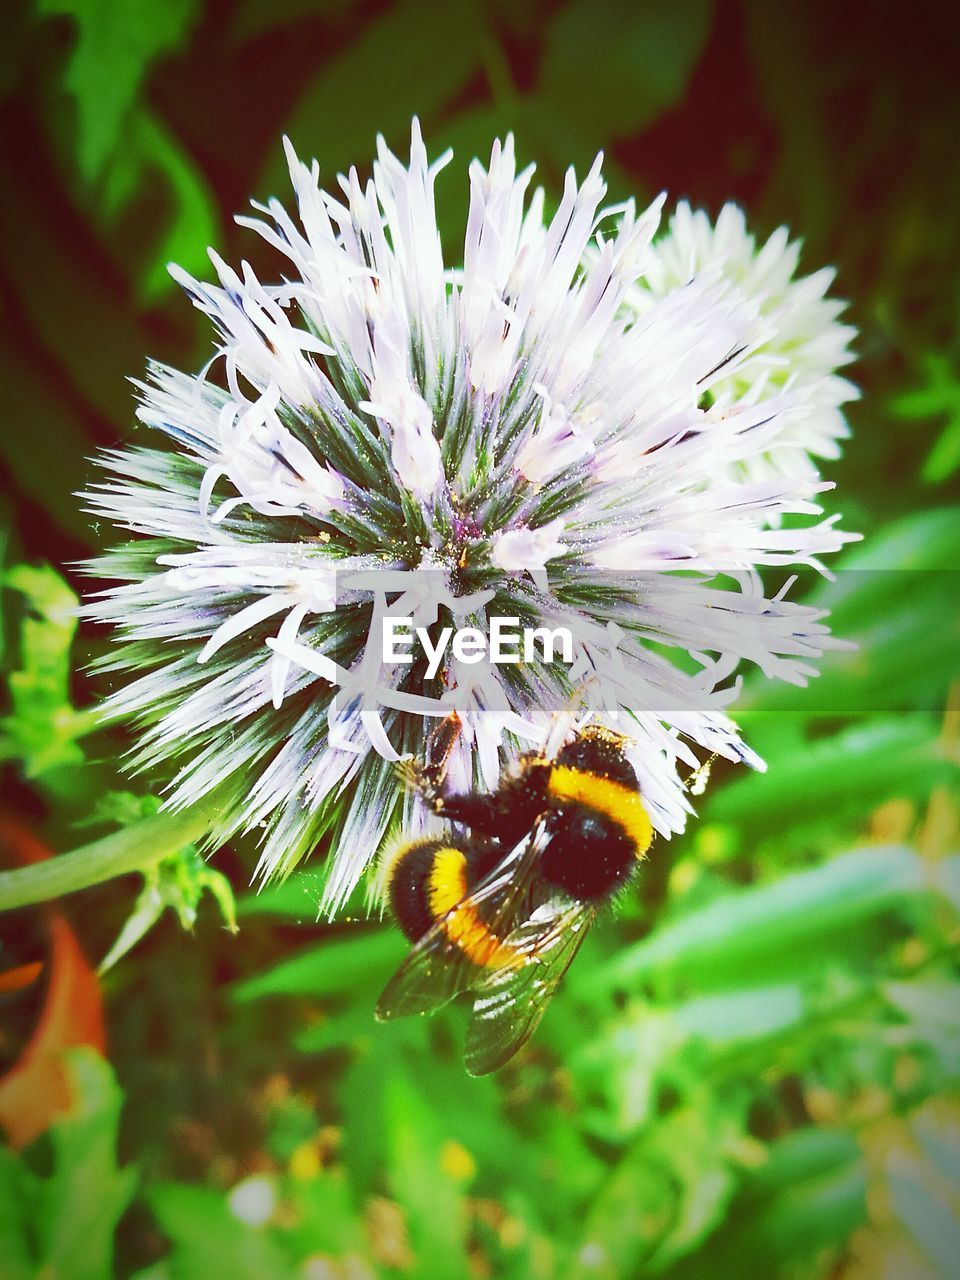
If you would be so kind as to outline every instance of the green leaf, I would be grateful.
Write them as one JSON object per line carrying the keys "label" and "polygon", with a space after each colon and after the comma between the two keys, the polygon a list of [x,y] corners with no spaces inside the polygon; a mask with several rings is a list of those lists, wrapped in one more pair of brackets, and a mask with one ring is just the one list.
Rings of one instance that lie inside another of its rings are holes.
{"label": "green leaf", "polygon": [[131,160],[138,168],[137,181],[142,181],[142,170],[156,169],[166,180],[173,207],[167,226],[153,248],[138,283],[139,300],[145,304],[151,304],[175,287],[168,272],[168,264],[173,261],[194,275],[202,275],[209,271],[207,248],[221,240],[221,228],[214,195],[201,171],[168,128],[157,116],[144,112],[137,118],[133,131]]}
{"label": "green leaf", "polygon": [[54,1123],[48,1132],[53,1154],[53,1173],[42,1182],[37,1201],[38,1274],[70,1275],[71,1280],[102,1280],[112,1274],[113,1240],[118,1222],[130,1202],[138,1176],[134,1168],[118,1168],[116,1150],[122,1095],[107,1064],[90,1049],[71,1050],[67,1061],[76,1096],[72,1110]]}
{"label": "green leaf", "polygon": [[238,913],[241,918],[261,915],[281,917],[288,921],[316,927],[320,912],[324,881],[321,872],[303,868],[293,872],[282,880],[273,882],[241,897],[237,904]]}
{"label": "green leaf", "polygon": [[89,814],[78,820],[76,824],[79,828],[100,826],[119,827],[128,826],[144,818],[155,816],[161,809],[162,803],[160,799],[151,795],[143,795],[127,790],[112,790],[98,796]]}
{"label": "green leaf", "polygon": [[751,1196],[771,1196],[804,1183],[816,1181],[860,1160],[861,1152],[855,1137],[839,1130],[826,1128],[809,1128],[798,1130],[779,1139],[768,1148],[766,1161],[750,1175],[749,1188]]}
{"label": "green leaf", "polygon": [[40,13],[73,16],[78,28],[78,39],[66,75],[66,86],[76,100],[78,120],[77,162],[83,180],[95,190],[98,213],[108,233],[132,197],[143,188],[151,171],[161,175],[171,205],[163,228],[137,281],[139,301],[148,306],[174,288],[166,269],[172,259],[194,274],[206,269],[206,247],[219,241],[221,231],[213,194],[205,178],[165,123],[138,96],[145,75],[154,59],[181,46],[197,15],[197,0],[175,0],[158,6],[142,0],[128,0],[118,7],[109,0],[41,0]]}
{"label": "green leaf", "polygon": [[[862,543],[845,550],[837,584],[826,581],[820,584],[812,602],[836,609],[845,608],[851,620],[855,619],[864,602],[863,585],[852,578],[854,594],[843,584],[847,571],[909,570],[914,571],[941,569],[954,570],[960,566],[960,523],[957,506],[944,506],[935,509],[917,511],[887,524]],[[875,573],[874,581],[884,601],[891,589],[880,573]]]}
{"label": "green leaf", "polygon": [[[588,118],[563,113],[554,99],[542,93],[535,93],[515,104],[508,104],[503,108],[510,127],[516,131],[524,149],[537,164],[537,173],[547,192],[547,215],[556,204],[556,194],[562,187],[566,172],[571,165],[581,180],[585,177],[606,139],[591,126]],[[616,155],[607,153],[604,157],[603,178],[607,186],[606,200],[611,203],[635,197],[642,204],[646,194],[633,174],[617,160]]]}
{"label": "green leaf", "polygon": [[[671,1275],[671,1280],[712,1280],[720,1276],[778,1276],[792,1273],[798,1264],[826,1248],[841,1247],[855,1229],[866,1220],[866,1179],[864,1166],[855,1145],[846,1140],[836,1143],[831,1135],[822,1156],[807,1172],[794,1163],[790,1176],[781,1178],[775,1195],[761,1194],[770,1184],[769,1172],[762,1168],[747,1182],[744,1194],[735,1202],[724,1226],[696,1256],[681,1263]],[[771,1164],[779,1164],[779,1142],[770,1147]],[[793,1147],[796,1135],[791,1135],[781,1141]]]}
{"label": "green leaf", "polygon": [[735,1114],[703,1097],[696,1105],[677,1109],[637,1140],[611,1174],[588,1211],[576,1255],[578,1262],[571,1273],[579,1279],[617,1280],[618,1276],[659,1274],[694,1247],[720,1221],[737,1184],[729,1155],[743,1131]]}
{"label": "green leaf", "polygon": [[38,13],[42,16],[66,15],[74,19],[78,34],[65,77],[65,85],[75,99],[77,111],[77,160],[82,177],[91,185],[98,181],[119,147],[127,121],[148,68],[162,54],[180,47],[197,14],[196,0],[168,0],[160,4],[145,0],[125,0],[121,5],[109,0],[39,0]]}
{"label": "green leaf", "polygon": [[798,1263],[825,1248],[840,1246],[866,1217],[865,1169],[859,1148],[852,1136],[834,1131],[809,1129],[786,1135],[767,1148],[767,1161],[747,1174],[722,1226],[710,1239],[707,1247],[679,1263],[671,1275],[671,1280],[707,1280],[730,1276],[777,1276],[792,1274]]}
{"label": "green leaf", "polygon": [[[437,1044],[449,1039],[454,1016],[443,1011],[431,1018],[400,1019],[382,1024],[371,1021],[367,1044],[350,1058],[337,1093],[343,1116],[345,1141],[342,1155],[357,1197],[383,1192],[388,1182],[394,1187],[397,1199],[403,1204],[406,1193],[396,1172],[391,1172],[395,1160],[415,1158],[406,1152],[398,1152],[393,1109],[396,1105],[409,1116],[428,1106],[433,1115],[423,1140],[432,1145],[442,1136],[456,1141],[483,1161],[495,1177],[500,1170],[506,1177],[522,1158],[525,1143],[500,1118],[500,1093],[492,1076],[476,1079],[466,1076],[458,1055],[437,1053]],[[385,1083],[395,1078],[415,1084],[422,1078],[427,1095],[423,1100],[392,1095]],[[533,1169],[539,1164],[536,1158],[528,1153]],[[462,1021],[457,1019],[458,1033],[462,1035]]]}
{"label": "green leaf", "polygon": [[939,484],[945,481],[960,468],[960,413],[947,423],[924,461],[921,471],[921,477],[927,484]]}
{"label": "green leaf", "polygon": [[62,577],[50,566],[16,565],[5,573],[2,583],[24,596],[28,611],[21,622],[19,649],[21,668],[10,672],[8,679],[12,712],[0,722],[0,750],[6,757],[21,760],[26,777],[34,778],[61,766],[78,764],[84,757],[76,739],[91,726],[91,716],[74,710],[70,696],[71,650],[76,628],[77,598]]}
{"label": "green leaf", "polygon": [[312,1022],[294,1038],[297,1051],[304,1054],[318,1054],[367,1042],[376,1030],[373,1018],[373,1006],[358,1000],[349,1003],[343,1010],[325,1015],[322,1019]]}
{"label": "green leaf", "polygon": [[144,1269],[138,1271],[131,1276],[129,1280],[172,1280],[172,1272],[171,1272],[168,1259],[164,1259]]}
{"label": "green leaf", "polygon": [[[368,1250],[363,1220],[357,1200],[342,1170],[323,1170],[318,1176],[304,1180],[291,1181],[287,1186],[285,1199],[289,1200],[292,1211],[290,1225],[284,1222],[283,1245],[299,1259],[325,1253],[337,1258],[362,1255]],[[297,1275],[297,1280],[304,1276],[305,1269]],[[360,1272],[365,1277],[372,1273]]]}
{"label": "green leaf", "polygon": [[953,363],[949,356],[939,351],[925,355],[917,372],[917,382],[915,386],[894,396],[890,406],[897,416],[908,419],[925,419],[960,409],[960,379],[955,373]]}
{"label": "green leaf", "polygon": [[546,49],[540,75],[539,92],[559,116],[574,121],[577,131],[590,134],[597,146],[606,138],[628,136],[644,128],[680,100],[708,38],[713,18],[712,0],[646,0],[641,5],[628,0],[570,0],[555,16],[547,32]]}
{"label": "green leaf", "polygon": [[674,1018],[683,1031],[717,1045],[725,1045],[739,1041],[756,1039],[782,1031],[798,1023],[804,1017],[805,1005],[802,989],[794,983],[726,991],[721,995],[699,997],[674,1009]]}
{"label": "green leaf", "polygon": [[[409,136],[409,122],[414,113],[428,119],[465,86],[479,66],[485,25],[482,6],[473,0],[451,5],[444,0],[402,0],[358,28],[359,35],[337,58],[323,66],[296,106],[284,128],[305,160],[315,154],[320,162],[323,182],[332,190],[334,174],[372,158],[376,133],[383,132],[389,145],[402,149]],[[289,186],[278,147],[263,183],[273,194]]]}
{"label": "green leaf", "polygon": [[228,1276],[236,1280],[294,1280],[296,1273],[294,1262],[270,1230],[250,1226],[232,1213],[225,1196],[209,1188],[164,1182],[148,1189],[146,1197],[161,1229],[171,1242],[172,1250],[168,1263],[171,1280],[194,1280],[203,1276]]}
{"label": "green leaf", "polygon": [[910,419],[925,419],[946,415],[948,420],[922,466],[921,477],[924,482],[932,484],[942,483],[960,467],[960,378],[950,357],[940,352],[932,352],[921,363],[919,385],[894,397],[890,406],[899,417]]}
{"label": "green leaf", "polygon": [[327,940],[301,952],[271,969],[234,987],[232,994],[236,1002],[243,1003],[273,995],[310,995],[318,997],[349,994],[359,988],[385,983],[408,949],[408,944],[394,929],[377,929],[360,932],[342,929],[333,932]]}
{"label": "green leaf", "polygon": [[33,1244],[37,1199],[41,1182],[13,1151],[3,1145],[0,1149],[0,1255],[3,1259],[5,1280],[36,1280],[36,1261]]}
{"label": "green leaf", "polygon": [[205,891],[209,891],[215,900],[228,930],[237,933],[236,914],[231,886],[226,877],[209,867],[192,843],[144,870],[144,886],[118,936],[108,953],[101,962],[98,972],[103,975],[144,936],[168,907],[175,911],[183,928],[189,930],[194,926],[200,901]]}
{"label": "green leaf", "polygon": [[468,1275],[469,1267],[466,1252],[467,1217],[463,1189],[443,1168],[443,1148],[446,1135],[442,1112],[438,1112],[431,1097],[415,1085],[413,1076],[395,1071],[384,1079],[384,1114],[388,1127],[386,1137],[387,1178],[392,1195],[405,1209],[414,1253],[417,1259],[416,1274],[426,1280],[445,1280],[449,1277]]}
{"label": "green leaf", "polygon": [[784,830],[794,836],[811,824],[824,825],[835,831],[844,814],[849,813],[862,823],[863,814],[891,795],[928,795],[931,785],[957,777],[956,767],[944,759],[937,721],[924,715],[877,718],[810,742],[780,742],[780,720],[760,714],[743,719],[750,742],[763,756],[768,766],[767,773],[744,772],[710,794],[702,809],[705,822],[737,824],[742,832],[772,833],[776,841]]}
{"label": "green leaf", "polygon": [[0,872],[0,911],[52,899],[133,871],[140,871],[188,844],[205,838],[222,807],[229,807],[229,790],[221,789],[189,808],[178,812],[164,811],[96,841],[39,863]]}
{"label": "green leaf", "polygon": [[121,929],[119,934],[98,967],[98,975],[102,977],[134,946],[140,941],[159,919],[163,910],[163,902],[160,896],[148,882],[144,889],[138,897],[130,914]]}
{"label": "green leaf", "polygon": [[900,906],[909,895],[919,894],[925,887],[922,861],[914,851],[900,847],[866,848],[835,857],[824,865],[790,875],[776,882],[726,896],[663,927],[639,943],[622,951],[614,960],[593,975],[589,985],[604,988],[630,986],[655,973],[669,973],[674,979],[681,975],[702,985],[729,980],[732,975],[757,975],[772,959],[805,961],[823,936],[845,929]]}
{"label": "green leaf", "polygon": [[817,663],[821,674],[802,691],[752,674],[738,703],[738,713],[800,711],[805,717],[871,713],[881,710],[911,710],[924,707],[939,709],[956,671],[956,654],[960,638],[960,612],[956,582],[960,556],[960,513],[953,507],[914,514],[888,526],[843,555],[834,581],[821,581],[806,596],[804,602],[829,611],[832,632],[857,644],[853,652],[833,652]]}

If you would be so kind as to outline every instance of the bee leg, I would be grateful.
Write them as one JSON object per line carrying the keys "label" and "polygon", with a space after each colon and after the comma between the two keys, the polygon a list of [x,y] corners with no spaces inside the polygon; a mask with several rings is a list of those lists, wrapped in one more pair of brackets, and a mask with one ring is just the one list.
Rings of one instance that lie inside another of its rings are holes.
{"label": "bee leg", "polygon": [[442,797],[442,784],[436,776],[436,771],[411,756],[402,759],[395,765],[397,774],[405,788],[416,793],[433,809]]}
{"label": "bee leg", "polygon": [[531,831],[539,815],[539,806],[533,807],[517,803],[517,798],[509,792],[498,791],[493,793],[474,792],[465,794],[443,796],[435,805],[435,812],[441,817],[464,826],[474,833],[495,839],[502,849],[511,849]]}
{"label": "bee leg", "polygon": [[431,769],[412,757],[400,760],[396,766],[398,775],[408,789],[414,791],[437,816],[467,827],[479,833],[491,836],[501,836],[503,823],[501,807],[495,795],[476,793],[457,795],[447,794]]}
{"label": "bee leg", "polygon": [[427,744],[424,763],[412,757],[401,760],[397,765],[397,772],[405,787],[417,793],[431,807],[440,812],[437,807],[441,800],[449,761],[463,726],[459,716],[455,710],[440,722],[430,735]]}
{"label": "bee leg", "polygon": [[493,837],[501,837],[503,833],[503,809],[497,794],[473,792],[459,795],[438,795],[434,805],[435,811],[439,816],[467,827],[472,831]]}

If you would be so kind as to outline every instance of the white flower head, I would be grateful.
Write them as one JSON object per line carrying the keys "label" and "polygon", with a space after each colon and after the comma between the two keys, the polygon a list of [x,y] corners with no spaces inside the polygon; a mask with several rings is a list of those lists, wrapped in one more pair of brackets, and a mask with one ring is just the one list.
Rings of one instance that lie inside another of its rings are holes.
{"label": "white flower head", "polygon": [[774,321],[765,340],[713,384],[709,395],[719,413],[746,398],[754,402],[774,399],[787,389],[793,393],[794,411],[783,422],[774,444],[748,464],[755,477],[805,464],[814,472],[816,458],[836,458],[839,454],[838,442],[850,434],[842,406],[859,395],[858,387],[837,372],[855,358],[848,345],[857,334],[853,327],[838,321],[847,304],[826,296],[836,273],[825,267],[808,276],[797,275],[801,244],[790,240],[787,228],[780,227],[760,246],[748,229],[743,210],[728,202],[713,223],[706,212],[680,202],[665,233],[654,242],[642,278],[630,296],[630,305],[642,314],[662,298],[705,271],[714,270],[758,304],[762,314]]}
{"label": "white flower head", "polygon": [[[299,219],[274,200],[243,222],[286,258],[283,283],[262,285],[246,263],[238,274],[213,255],[217,286],[176,275],[218,330],[215,358],[195,377],[152,365],[137,414],[153,438],[103,457],[109,477],[88,495],[92,511],[128,534],[91,569],[118,582],[88,603],[88,615],[113,624],[119,644],[104,666],[133,674],[109,703],[138,727],[135,767],[170,770],[169,804],[186,806],[231,777],[242,800],[218,822],[217,839],[244,828],[262,836],[261,874],[282,874],[332,832],[325,910],[342,905],[395,824],[427,822],[415,798],[400,791],[394,761],[422,751],[431,726],[455,709],[464,727],[449,767],[455,785],[492,785],[502,765],[532,744],[551,744],[572,715],[608,718],[625,734],[653,824],[664,837],[682,829],[691,807],[682,777],[713,752],[762,768],[726,713],[744,665],[801,685],[832,641],[820,613],[765,590],[759,570],[802,564],[816,566],[847,539],[820,510],[821,483],[809,458],[833,448],[848,333],[823,295],[825,276],[794,282],[795,253],[781,235],[756,254],[738,211],[725,211],[715,229],[682,207],[666,240],[655,241],[663,198],[638,216],[632,204],[605,209],[600,157],[581,184],[570,170],[552,218],[528,168],[518,174],[512,137],[494,144],[489,167],[470,163],[470,205],[463,253],[445,262],[436,223],[434,184],[449,155],[431,164],[415,122],[408,165],[379,143],[372,179],[363,185],[354,169],[331,191],[287,148]],[[561,663],[525,650],[503,665],[478,659],[471,643],[511,617],[537,631],[567,630],[576,650]],[[397,618],[425,640],[424,656],[392,662],[381,640]]]}

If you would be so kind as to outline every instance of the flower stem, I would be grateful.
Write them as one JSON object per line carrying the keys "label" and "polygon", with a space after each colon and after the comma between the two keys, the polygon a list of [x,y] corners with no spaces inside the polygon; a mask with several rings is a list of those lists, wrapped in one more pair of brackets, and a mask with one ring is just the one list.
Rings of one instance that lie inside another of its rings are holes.
{"label": "flower stem", "polygon": [[200,803],[180,812],[161,812],[103,838],[47,860],[0,873],[0,912],[62,896],[124,874],[149,868],[184,846],[201,838],[209,831],[214,816],[224,803],[216,793]]}

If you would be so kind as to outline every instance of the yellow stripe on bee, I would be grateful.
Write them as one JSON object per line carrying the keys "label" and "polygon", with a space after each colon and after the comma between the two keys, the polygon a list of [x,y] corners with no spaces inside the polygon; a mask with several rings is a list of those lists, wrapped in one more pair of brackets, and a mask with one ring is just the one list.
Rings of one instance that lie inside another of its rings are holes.
{"label": "yellow stripe on bee", "polygon": [[589,808],[610,818],[622,828],[635,847],[635,855],[638,859],[644,856],[652,841],[652,826],[638,791],[613,780],[591,773],[565,766],[555,766],[551,773],[547,787],[552,797],[561,802],[579,802]]}
{"label": "yellow stripe on bee", "polygon": [[439,920],[446,935],[472,963],[485,968],[505,968],[513,962],[517,954],[515,948],[506,944],[487,927],[468,898],[465,855],[459,848],[441,847],[436,852],[427,885],[429,907],[432,915]]}

